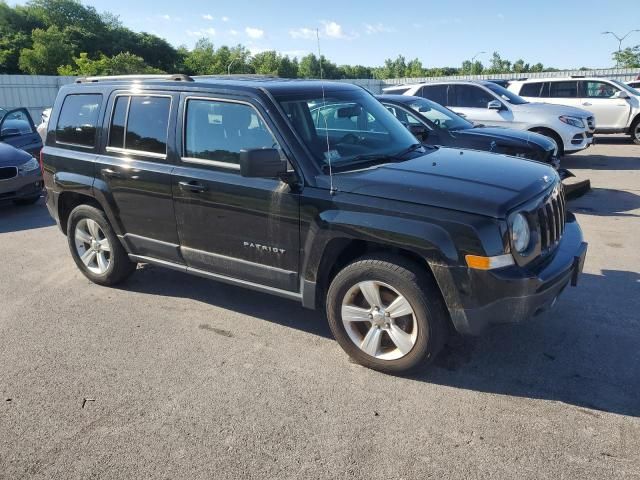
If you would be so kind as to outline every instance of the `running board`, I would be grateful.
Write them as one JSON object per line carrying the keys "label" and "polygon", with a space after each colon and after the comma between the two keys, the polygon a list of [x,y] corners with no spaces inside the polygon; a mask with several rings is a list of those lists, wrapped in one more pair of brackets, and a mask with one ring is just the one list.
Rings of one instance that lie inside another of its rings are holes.
{"label": "running board", "polygon": [[185,273],[193,274],[205,278],[215,280],[232,285],[247,288],[256,291],[267,293],[292,300],[302,302],[302,295],[297,292],[293,292],[275,288],[218,274],[205,271],[163,260],[157,259],[150,257],[128,254],[129,258],[133,261],[143,263],[147,263],[167,268]]}

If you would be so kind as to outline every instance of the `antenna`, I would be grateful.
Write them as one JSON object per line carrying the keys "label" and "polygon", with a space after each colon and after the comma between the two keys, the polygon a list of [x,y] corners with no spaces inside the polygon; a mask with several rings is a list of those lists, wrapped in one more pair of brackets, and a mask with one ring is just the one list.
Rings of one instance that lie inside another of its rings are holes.
{"label": "antenna", "polygon": [[[328,132],[328,125],[327,120],[325,116],[321,114],[324,121],[325,127],[325,133],[327,145],[327,150],[326,155],[329,168],[330,184],[330,193],[335,195],[335,191],[333,183],[331,156],[330,142]],[[322,93],[323,103],[323,110],[326,106],[326,100],[324,87],[323,76],[322,57],[320,47],[319,31],[316,27],[316,32],[318,52],[319,63],[320,69],[320,76]]]}

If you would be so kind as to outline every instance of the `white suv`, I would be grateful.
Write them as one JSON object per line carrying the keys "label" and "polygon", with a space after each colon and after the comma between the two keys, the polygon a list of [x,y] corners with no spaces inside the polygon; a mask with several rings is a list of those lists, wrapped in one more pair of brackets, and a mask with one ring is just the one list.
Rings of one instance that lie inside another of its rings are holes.
{"label": "white suv", "polygon": [[625,133],[630,135],[635,143],[640,144],[640,92],[627,84],[614,80],[599,78],[547,78],[511,82],[508,89],[530,101],[540,101],[548,103],[574,106],[587,109],[594,114],[597,125],[596,133]]}
{"label": "white suv", "polygon": [[576,108],[529,102],[493,82],[485,81],[450,81],[398,86],[384,89],[384,93],[420,96],[445,106],[475,123],[493,126],[501,126],[540,133],[549,137],[556,141],[559,154],[576,152],[585,149],[593,143],[594,117],[588,111]]}

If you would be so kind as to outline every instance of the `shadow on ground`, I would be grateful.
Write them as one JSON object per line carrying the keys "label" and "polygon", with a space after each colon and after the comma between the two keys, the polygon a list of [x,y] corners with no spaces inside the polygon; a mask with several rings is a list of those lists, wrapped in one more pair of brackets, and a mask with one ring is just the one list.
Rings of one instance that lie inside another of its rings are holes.
{"label": "shadow on ground", "polygon": [[55,225],[55,221],[51,217],[44,203],[44,199],[42,197],[37,203],[27,206],[21,206],[15,205],[11,202],[0,202],[0,234],[5,233],[33,229],[46,227]]}
{"label": "shadow on ground", "polygon": [[632,212],[636,211],[640,211],[640,195],[630,191],[599,188],[591,188],[588,192],[583,195],[571,200],[568,204],[570,210],[576,213],[598,216],[640,217],[640,215]]}
{"label": "shadow on ground", "polygon": [[[556,309],[524,324],[495,326],[479,338],[454,338],[432,366],[428,366],[410,377],[413,381],[422,381],[482,392],[564,402],[575,406],[640,417],[640,334],[637,328],[633,329],[634,336],[621,335],[617,327],[601,320],[584,302],[561,298]],[[304,309],[296,302],[144,264],[122,288],[147,294],[188,298],[250,316],[326,338],[332,338],[326,321],[320,313]],[[606,292],[606,309],[611,310],[625,303],[634,288],[640,296],[640,275],[633,272],[609,271],[601,275],[583,275],[580,287],[584,292]]]}

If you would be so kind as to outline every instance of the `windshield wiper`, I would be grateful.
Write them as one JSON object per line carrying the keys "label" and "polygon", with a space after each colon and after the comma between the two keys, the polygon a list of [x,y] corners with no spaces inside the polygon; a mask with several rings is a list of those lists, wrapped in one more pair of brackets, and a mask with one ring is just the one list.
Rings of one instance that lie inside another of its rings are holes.
{"label": "windshield wiper", "polygon": [[[392,162],[403,161],[405,156],[412,152],[424,147],[421,143],[417,143],[395,154],[363,154],[355,156],[353,159],[332,165],[331,171],[343,171],[370,164],[371,165],[381,162],[385,163]],[[324,163],[323,170],[325,173],[329,171],[329,165]]]}

